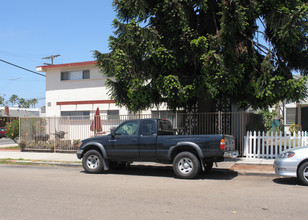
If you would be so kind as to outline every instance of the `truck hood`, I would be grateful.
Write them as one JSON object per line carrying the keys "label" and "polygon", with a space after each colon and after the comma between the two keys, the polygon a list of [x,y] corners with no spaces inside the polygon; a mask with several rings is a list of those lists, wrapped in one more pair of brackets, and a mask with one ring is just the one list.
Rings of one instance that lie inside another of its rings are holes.
{"label": "truck hood", "polygon": [[110,139],[110,136],[112,135],[108,134],[110,135],[98,136],[85,139],[84,139],[80,142],[85,143],[95,141],[101,141]]}

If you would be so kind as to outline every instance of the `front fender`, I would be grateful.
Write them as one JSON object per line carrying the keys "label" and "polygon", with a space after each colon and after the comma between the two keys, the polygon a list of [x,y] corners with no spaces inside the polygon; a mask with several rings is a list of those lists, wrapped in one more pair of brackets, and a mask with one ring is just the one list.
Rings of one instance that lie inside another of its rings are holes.
{"label": "front fender", "polygon": [[104,159],[108,159],[106,151],[104,147],[101,143],[95,142],[90,142],[86,143],[83,147],[83,150],[84,152],[92,146],[94,146],[98,147],[101,151],[102,155]]}
{"label": "front fender", "polygon": [[200,159],[204,158],[204,157],[203,153],[201,149],[196,143],[192,142],[180,142],[178,143],[174,146],[172,146],[169,150],[168,155],[168,159],[171,160],[172,160],[172,156],[174,151],[180,148],[184,147],[188,148],[186,147],[192,148],[196,151]]}

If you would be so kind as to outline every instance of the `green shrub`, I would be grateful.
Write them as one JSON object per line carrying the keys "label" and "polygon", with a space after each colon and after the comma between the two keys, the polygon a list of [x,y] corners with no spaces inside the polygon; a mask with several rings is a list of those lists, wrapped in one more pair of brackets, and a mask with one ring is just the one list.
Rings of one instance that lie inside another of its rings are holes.
{"label": "green shrub", "polygon": [[23,151],[26,146],[26,144],[27,144],[25,140],[23,140],[19,142],[19,146],[21,151]]}
{"label": "green shrub", "polygon": [[12,121],[7,123],[5,127],[6,131],[7,129],[6,137],[11,139],[13,140],[19,136],[19,119],[13,119]]}
{"label": "green shrub", "polygon": [[[49,147],[49,148],[52,152],[53,150],[54,152],[55,142],[54,140],[50,140],[48,141]],[[57,145],[57,147],[58,147],[58,146]]]}
{"label": "green shrub", "polygon": [[62,149],[66,149],[71,147],[71,140],[61,140],[60,143],[60,148]]}
{"label": "green shrub", "polygon": [[32,148],[35,146],[35,141],[33,140],[27,142],[27,147]]}
{"label": "green shrub", "polygon": [[79,146],[81,142],[80,139],[76,139],[78,140],[73,140],[73,145],[76,150]]}
{"label": "green shrub", "polygon": [[301,125],[297,124],[292,124],[289,129],[290,132],[292,133],[296,132],[296,133],[300,131],[301,131],[302,128]]}
{"label": "green shrub", "polygon": [[278,127],[273,127],[275,128],[272,128],[268,131],[270,136],[271,135],[273,134],[274,136],[276,133],[279,134],[282,132]]}

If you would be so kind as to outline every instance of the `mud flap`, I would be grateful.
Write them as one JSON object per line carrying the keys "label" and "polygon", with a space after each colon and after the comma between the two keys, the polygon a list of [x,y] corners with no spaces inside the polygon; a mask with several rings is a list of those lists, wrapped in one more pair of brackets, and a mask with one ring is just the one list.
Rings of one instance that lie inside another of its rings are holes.
{"label": "mud flap", "polygon": [[109,161],[104,158],[103,159],[103,167],[105,171],[109,170]]}

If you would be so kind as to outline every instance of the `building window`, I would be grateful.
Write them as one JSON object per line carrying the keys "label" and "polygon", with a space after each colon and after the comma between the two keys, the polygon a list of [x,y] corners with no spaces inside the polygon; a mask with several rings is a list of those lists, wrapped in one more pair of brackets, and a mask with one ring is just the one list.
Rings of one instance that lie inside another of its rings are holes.
{"label": "building window", "polygon": [[292,124],[296,123],[296,110],[298,109],[294,108],[286,108],[286,124]]}
{"label": "building window", "polygon": [[107,110],[107,114],[108,120],[115,119],[117,119],[118,121],[119,117],[119,110]]}
{"label": "building window", "polygon": [[88,119],[90,118],[90,111],[61,111],[61,116],[65,116],[68,117],[73,120],[77,120]]}
{"label": "building window", "polygon": [[68,80],[75,80],[90,79],[90,70],[85,70],[81,71],[69,71],[61,72],[61,81]]}

